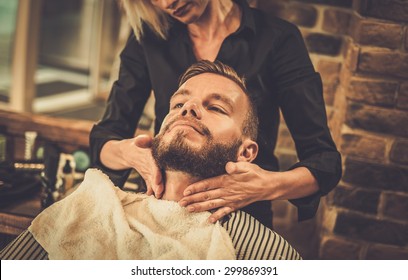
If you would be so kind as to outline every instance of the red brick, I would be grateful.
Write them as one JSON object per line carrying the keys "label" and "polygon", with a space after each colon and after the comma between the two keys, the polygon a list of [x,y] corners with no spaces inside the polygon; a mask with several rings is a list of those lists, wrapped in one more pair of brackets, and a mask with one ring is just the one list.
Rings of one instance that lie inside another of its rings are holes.
{"label": "red brick", "polygon": [[345,51],[344,58],[345,56],[345,64],[349,70],[354,72],[355,71],[357,70],[359,56],[360,54],[360,48],[353,43],[349,42],[348,41],[346,49],[345,47],[344,49]]}
{"label": "red brick", "polygon": [[397,107],[401,109],[408,110],[408,82],[401,84],[399,92],[397,98]]}
{"label": "red brick", "polygon": [[279,128],[279,132],[278,136],[277,145],[280,149],[284,149],[294,151],[295,149],[295,145],[292,137],[286,125],[281,124]]}
{"label": "red brick", "polygon": [[330,196],[331,201],[332,205],[357,211],[364,213],[375,214],[377,213],[378,206],[380,194],[380,191],[368,191],[364,189],[345,187],[341,185],[335,188],[332,192]]}
{"label": "red brick", "polygon": [[338,146],[341,141],[341,129],[344,123],[344,122],[346,115],[347,104],[346,97],[346,91],[343,85],[339,83],[335,97],[334,104],[333,116],[330,120],[329,126],[334,140]]}
{"label": "red brick", "polygon": [[352,134],[347,133],[342,135],[341,148],[340,146],[341,153],[345,155],[356,156],[371,159],[382,162],[385,161],[386,147],[386,141],[382,138]]}
{"label": "red brick", "polygon": [[323,23],[322,28],[326,31],[334,34],[343,35],[347,35],[351,18],[351,14],[350,13],[343,10],[331,9],[327,9],[324,13]]}
{"label": "red brick", "polygon": [[398,136],[404,137],[408,137],[408,126],[403,124],[408,124],[408,114],[404,111],[393,109],[387,109],[370,106],[365,105],[357,103],[349,102],[347,109],[346,116],[346,124],[353,128],[357,128],[373,132],[383,133]]}
{"label": "red brick", "polygon": [[404,246],[408,245],[408,225],[385,220],[381,220],[367,216],[347,211],[338,212],[334,229],[334,233],[354,239],[358,240],[399,246]]}
{"label": "red brick", "polygon": [[391,193],[384,193],[383,196],[384,205],[382,211],[383,209],[383,215],[387,217],[388,217],[405,221],[408,221],[408,195],[402,195]]}
{"label": "red brick", "polygon": [[342,180],[356,187],[360,187],[369,190],[377,190],[396,191],[408,193],[408,168],[397,166],[375,163],[369,162],[365,160],[350,157],[346,157],[346,160],[344,164],[344,173]]}
{"label": "red brick", "polygon": [[361,250],[361,245],[355,242],[350,242],[338,237],[330,237],[323,239],[320,248],[319,258],[325,260],[354,260],[359,259],[359,255]]}
{"label": "red brick", "polygon": [[[338,84],[336,83],[323,83],[323,87],[324,99],[326,106],[333,106],[334,102],[334,100],[337,89]],[[329,118],[331,117],[330,115]]]}
{"label": "red brick", "polygon": [[371,260],[407,260],[408,258],[408,248],[403,248],[395,246],[390,246],[377,244],[373,244],[368,247],[365,260],[366,259]]}
{"label": "red brick", "polygon": [[320,60],[316,68],[322,77],[323,87],[324,98],[326,105],[332,106],[334,102],[334,97],[339,81],[339,74],[341,66],[340,62],[336,62],[325,60]]}
{"label": "red brick", "polygon": [[282,10],[279,16],[297,25],[307,27],[311,27],[315,26],[317,19],[317,11],[315,7],[296,4],[292,4],[288,6],[283,10]]}
{"label": "red brick", "polygon": [[408,165],[408,140],[397,139],[394,143],[391,149],[390,154],[390,160],[395,163]]}
{"label": "red brick", "polygon": [[325,34],[317,33],[310,33],[305,37],[305,41],[308,48],[309,52],[327,55],[332,56],[336,56],[340,53],[342,45],[342,38]]}
{"label": "red brick", "polygon": [[404,53],[395,52],[378,50],[373,50],[363,49],[360,53],[359,59],[358,70],[367,73],[383,75],[389,75],[401,78],[408,78],[408,54]]}
{"label": "red brick", "polygon": [[349,92],[347,90],[347,97],[353,100],[362,102],[367,104],[374,105],[389,107],[393,107],[395,104],[395,98],[398,88],[398,83],[394,82],[378,80],[370,79],[363,78],[353,77],[350,82]]}
{"label": "red brick", "polygon": [[408,22],[408,6],[405,1],[397,0],[386,0],[388,1],[380,0],[360,0],[360,5],[359,10],[362,15],[372,17],[389,20],[396,21]]}
{"label": "red brick", "polygon": [[375,46],[388,48],[392,49],[396,49],[400,47],[402,40],[403,30],[402,25],[389,23],[378,22],[371,20],[365,20],[360,18],[356,18],[353,22],[351,29],[351,33],[355,41],[363,45]]}
{"label": "red brick", "polygon": [[316,69],[321,75],[323,82],[330,82],[334,80],[334,81],[338,82],[339,78],[339,74],[341,66],[341,63],[328,60],[323,60],[323,59],[318,62]]}

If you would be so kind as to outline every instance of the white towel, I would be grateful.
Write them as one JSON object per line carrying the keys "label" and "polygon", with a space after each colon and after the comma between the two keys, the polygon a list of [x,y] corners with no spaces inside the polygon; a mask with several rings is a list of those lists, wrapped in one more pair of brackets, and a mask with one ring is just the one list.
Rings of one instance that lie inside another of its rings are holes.
{"label": "white towel", "polygon": [[210,214],[209,212],[197,213],[190,213],[175,202],[156,199],[152,196],[125,192],[114,186],[107,176],[97,169],[89,169],[86,173],[83,181],[76,191],[64,199],[50,206],[34,219],[28,230],[32,233],[34,237],[48,253],[50,259],[235,259],[235,251],[230,237],[224,228],[219,224],[210,224],[206,221]]}

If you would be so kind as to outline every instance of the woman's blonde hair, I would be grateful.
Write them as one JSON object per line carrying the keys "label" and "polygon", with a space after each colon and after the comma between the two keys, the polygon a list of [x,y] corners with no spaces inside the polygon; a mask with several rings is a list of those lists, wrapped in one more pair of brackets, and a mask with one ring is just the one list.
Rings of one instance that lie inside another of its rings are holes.
{"label": "woman's blonde hair", "polygon": [[121,5],[126,13],[128,20],[134,32],[136,38],[139,42],[143,34],[143,23],[146,23],[160,38],[165,39],[167,38],[168,32],[170,25],[169,17],[162,11],[151,3],[151,0],[120,0]]}

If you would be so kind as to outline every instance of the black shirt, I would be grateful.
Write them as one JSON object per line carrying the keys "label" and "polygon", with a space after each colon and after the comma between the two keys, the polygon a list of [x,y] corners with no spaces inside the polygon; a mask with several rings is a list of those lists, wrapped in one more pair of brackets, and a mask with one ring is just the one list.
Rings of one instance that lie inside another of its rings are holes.
{"label": "black shirt", "polygon": [[[296,26],[278,18],[266,15],[260,11],[249,7],[245,0],[236,0],[242,10],[242,18],[240,28],[225,39],[216,59],[234,68],[238,74],[245,77],[248,89],[256,95],[260,122],[258,139],[259,153],[255,162],[265,169],[275,171],[279,170],[278,161],[274,154],[280,120],[279,109],[281,110],[295,143],[299,162],[290,169],[302,166],[308,168],[318,181],[319,192],[308,197],[291,201],[298,207],[298,219],[303,220],[313,217],[317,210],[320,198],[335,187],[341,176],[341,159],[328,129],[320,75],[316,73],[311,62],[301,34]],[[160,39],[146,26],[141,42],[131,35],[120,57],[121,61],[119,77],[112,88],[105,113],[101,121],[93,127],[90,137],[91,154],[93,165],[105,171],[117,185],[122,186],[130,171],[117,171],[109,170],[100,163],[99,156],[102,147],[108,140],[132,138],[151,90],[154,91],[156,101],[155,108],[155,134],[159,131],[161,124],[169,109],[170,96],[177,90],[179,76],[196,61],[186,25],[174,20],[167,40]],[[270,203],[266,201],[261,201],[244,209],[271,228],[272,216]]]}

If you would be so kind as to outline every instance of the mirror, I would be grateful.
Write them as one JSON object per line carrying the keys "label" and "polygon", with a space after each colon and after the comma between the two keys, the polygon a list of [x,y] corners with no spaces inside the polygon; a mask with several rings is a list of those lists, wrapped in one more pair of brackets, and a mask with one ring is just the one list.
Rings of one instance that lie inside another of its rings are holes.
{"label": "mirror", "polygon": [[130,30],[116,0],[44,0],[18,1],[0,0],[0,105],[2,109],[26,113],[33,113],[66,118],[96,121],[101,117],[111,85],[117,74],[117,70],[112,69],[129,34]]}
{"label": "mirror", "polygon": [[12,75],[11,70],[12,65],[11,64],[13,51],[13,42],[16,26],[16,21],[18,6],[18,1],[0,0],[0,102],[8,103],[10,98],[11,78]]}

